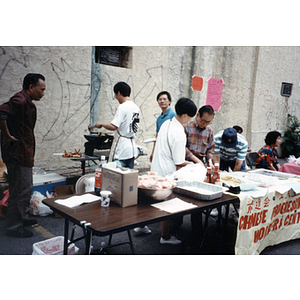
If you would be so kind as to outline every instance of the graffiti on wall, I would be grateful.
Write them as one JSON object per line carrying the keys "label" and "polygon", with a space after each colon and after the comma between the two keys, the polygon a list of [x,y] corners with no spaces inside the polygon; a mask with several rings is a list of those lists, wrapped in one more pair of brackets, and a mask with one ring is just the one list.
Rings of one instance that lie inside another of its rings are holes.
{"label": "graffiti on wall", "polygon": [[[83,115],[80,113],[83,107],[87,105],[90,106],[90,83],[80,83],[68,80],[70,77],[74,78],[75,72],[79,82],[85,77],[80,74],[83,70],[75,70],[69,65],[65,59],[61,58],[61,66],[51,62],[51,69],[58,79],[60,88],[58,107],[54,115],[54,118],[51,122],[49,128],[42,138],[42,141],[52,141],[57,140],[60,146],[64,144],[67,139],[84,123],[86,125],[89,121],[90,110],[84,109],[89,112]],[[76,99],[81,93],[85,90],[83,98]]]}
{"label": "graffiti on wall", "polygon": [[4,75],[5,72],[13,62],[14,63],[18,64],[21,67],[27,68],[28,66],[28,62],[29,60],[28,55],[25,54],[24,49],[23,47],[19,47],[21,48],[21,53],[19,58],[16,57],[14,53],[8,53],[5,47],[1,46],[0,47],[0,60],[4,61],[3,66],[0,70],[0,81]]}
{"label": "graffiti on wall", "polygon": [[[140,109],[141,113],[140,122],[141,122],[139,131],[138,136],[142,139],[146,138],[144,135],[148,132],[153,135],[155,134],[156,119],[161,112],[156,102],[156,97],[159,92],[163,90],[163,65],[153,67],[145,70],[146,75],[144,81],[137,88],[137,84],[135,83],[132,75],[129,75],[124,81],[131,86],[131,99],[137,104]],[[107,83],[104,89],[105,98],[99,101],[105,101],[105,111],[108,111],[114,116],[119,103],[114,99],[113,87],[116,82],[113,82],[110,72],[103,72]],[[93,78],[97,81],[93,83],[93,91],[95,84],[101,84],[100,79],[96,79],[95,75],[94,73]],[[92,95],[92,98],[95,99],[96,97]],[[151,111],[149,111],[149,106],[151,107]],[[103,117],[103,115],[99,117]],[[92,103],[93,106],[93,100]]]}
{"label": "graffiti on wall", "polygon": [[[87,105],[90,107],[90,75],[86,76],[82,76],[86,70],[76,70],[70,66],[66,59],[61,58],[59,64],[50,61],[45,65],[49,65],[49,71],[45,69],[45,74],[53,73],[58,80],[59,90],[55,91],[55,102],[50,103],[51,113],[47,117],[48,123],[42,122],[48,128],[44,128],[44,132],[41,140],[44,142],[56,141],[58,146],[62,146],[83,123],[87,124],[89,121],[90,109],[81,109]],[[7,73],[13,71],[19,74],[25,74],[28,72],[32,72],[32,66],[30,69],[30,65],[29,55],[26,54],[24,47],[13,47],[16,49],[12,49],[8,47],[0,47],[0,59],[1,63],[0,74],[0,82],[5,80],[5,75],[11,80],[12,74],[7,75]],[[87,113],[83,115],[81,111],[87,111]],[[21,84],[22,79],[18,78]],[[83,78],[87,78],[85,83]],[[2,88],[4,85],[2,82],[1,84]],[[77,81],[73,81],[75,77]]]}

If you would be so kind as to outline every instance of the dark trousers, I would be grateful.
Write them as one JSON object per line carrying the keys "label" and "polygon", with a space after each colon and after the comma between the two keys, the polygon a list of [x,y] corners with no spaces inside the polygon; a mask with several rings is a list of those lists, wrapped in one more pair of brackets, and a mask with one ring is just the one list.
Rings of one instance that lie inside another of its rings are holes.
{"label": "dark trousers", "polygon": [[25,167],[20,164],[16,159],[12,159],[6,163],[8,174],[9,194],[7,210],[6,219],[6,230],[13,230],[19,227],[22,227],[24,220],[28,219],[30,210],[29,205],[33,187],[32,167]]}
{"label": "dark trousers", "polygon": [[129,158],[131,159],[119,160],[120,164],[121,162],[122,167],[132,169],[134,168],[134,158]]}
{"label": "dark trousers", "polygon": [[233,172],[235,166],[236,160],[226,161],[221,158],[220,161],[220,170],[229,171],[228,168],[230,167]]}

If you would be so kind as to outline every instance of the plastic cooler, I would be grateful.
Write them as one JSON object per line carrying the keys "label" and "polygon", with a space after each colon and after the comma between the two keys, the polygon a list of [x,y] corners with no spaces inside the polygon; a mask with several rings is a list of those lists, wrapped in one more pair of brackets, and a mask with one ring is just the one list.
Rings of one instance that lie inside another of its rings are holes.
{"label": "plastic cooler", "polygon": [[33,175],[33,192],[36,191],[40,192],[41,194],[46,195],[47,190],[50,194],[55,186],[60,185],[66,185],[66,177],[60,175],[55,173],[47,173],[49,174],[37,175]]}

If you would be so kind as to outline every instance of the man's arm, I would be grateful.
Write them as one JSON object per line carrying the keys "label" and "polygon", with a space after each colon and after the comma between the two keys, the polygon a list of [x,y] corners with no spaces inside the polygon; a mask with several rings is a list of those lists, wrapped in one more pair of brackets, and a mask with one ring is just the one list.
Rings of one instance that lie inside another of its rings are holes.
{"label": "man's arm", "polygon": [[104,128],[108,130],[115,131],[119,128],[111,123],[104,123],[98,122],[94,125],[99,129],[103,127]]}
{"label": "man's arm", "polygon": [[[150,158],[150,162],[152,162],[154,151],[156,143],[156,141],[154,141],[153,143],[153,147],[149,160]],[[158,133],[156,133],[155,138],[157,138]]]}
{"label": "man's arm", "polygon": [[182,168],[183,167],[184,167],[189,164],[193,164],[193,162],[189,161],[185,161],[184,163],[177,165],[176,166],[176,170],[178,170]]}
{"label": "man's arm", "polygon": [[233,171],[240,171],[243,161],[244,160],[236,159],[236,161],[235,166]]}
{"label": "man's arm", "polygon": [[5,120],[0,120],[0,128],[1,132],[6,138],[9,143],[11,143],[17,141],[19,140],[17,139],[11,135],[8,129],[7,125],[7,121]]}
{"label": "man's arm", "polygon": [[217,163],[220,165],[220,154],[214,154],[213,157],[213,162],[214,164]]}

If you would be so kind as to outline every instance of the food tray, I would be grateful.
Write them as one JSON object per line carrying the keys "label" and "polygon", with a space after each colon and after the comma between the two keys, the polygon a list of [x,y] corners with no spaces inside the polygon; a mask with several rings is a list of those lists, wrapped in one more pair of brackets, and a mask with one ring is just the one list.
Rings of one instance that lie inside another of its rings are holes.
{"label": "food tray", "polygon": [[240,179],[238,174],[233,175],[233,173],[229,173],[225,172],[227,173],[221,173],[221,182],[225,184],[226,186],[231,187],[239,187],[241,191],[255,190],[254,189],[260,184],[258,183],[242,177],[243,176],[242,172],[239,173],[241,177]]}
{"label": "food tray", "polygon": [[177,185],[174,189],[174,192],[180,194],[194,198],[200,200],[213,200],[222,197],[223,193],[223,187],[216,185],[211,184],[198,181],[179,181],[178,180]]}

